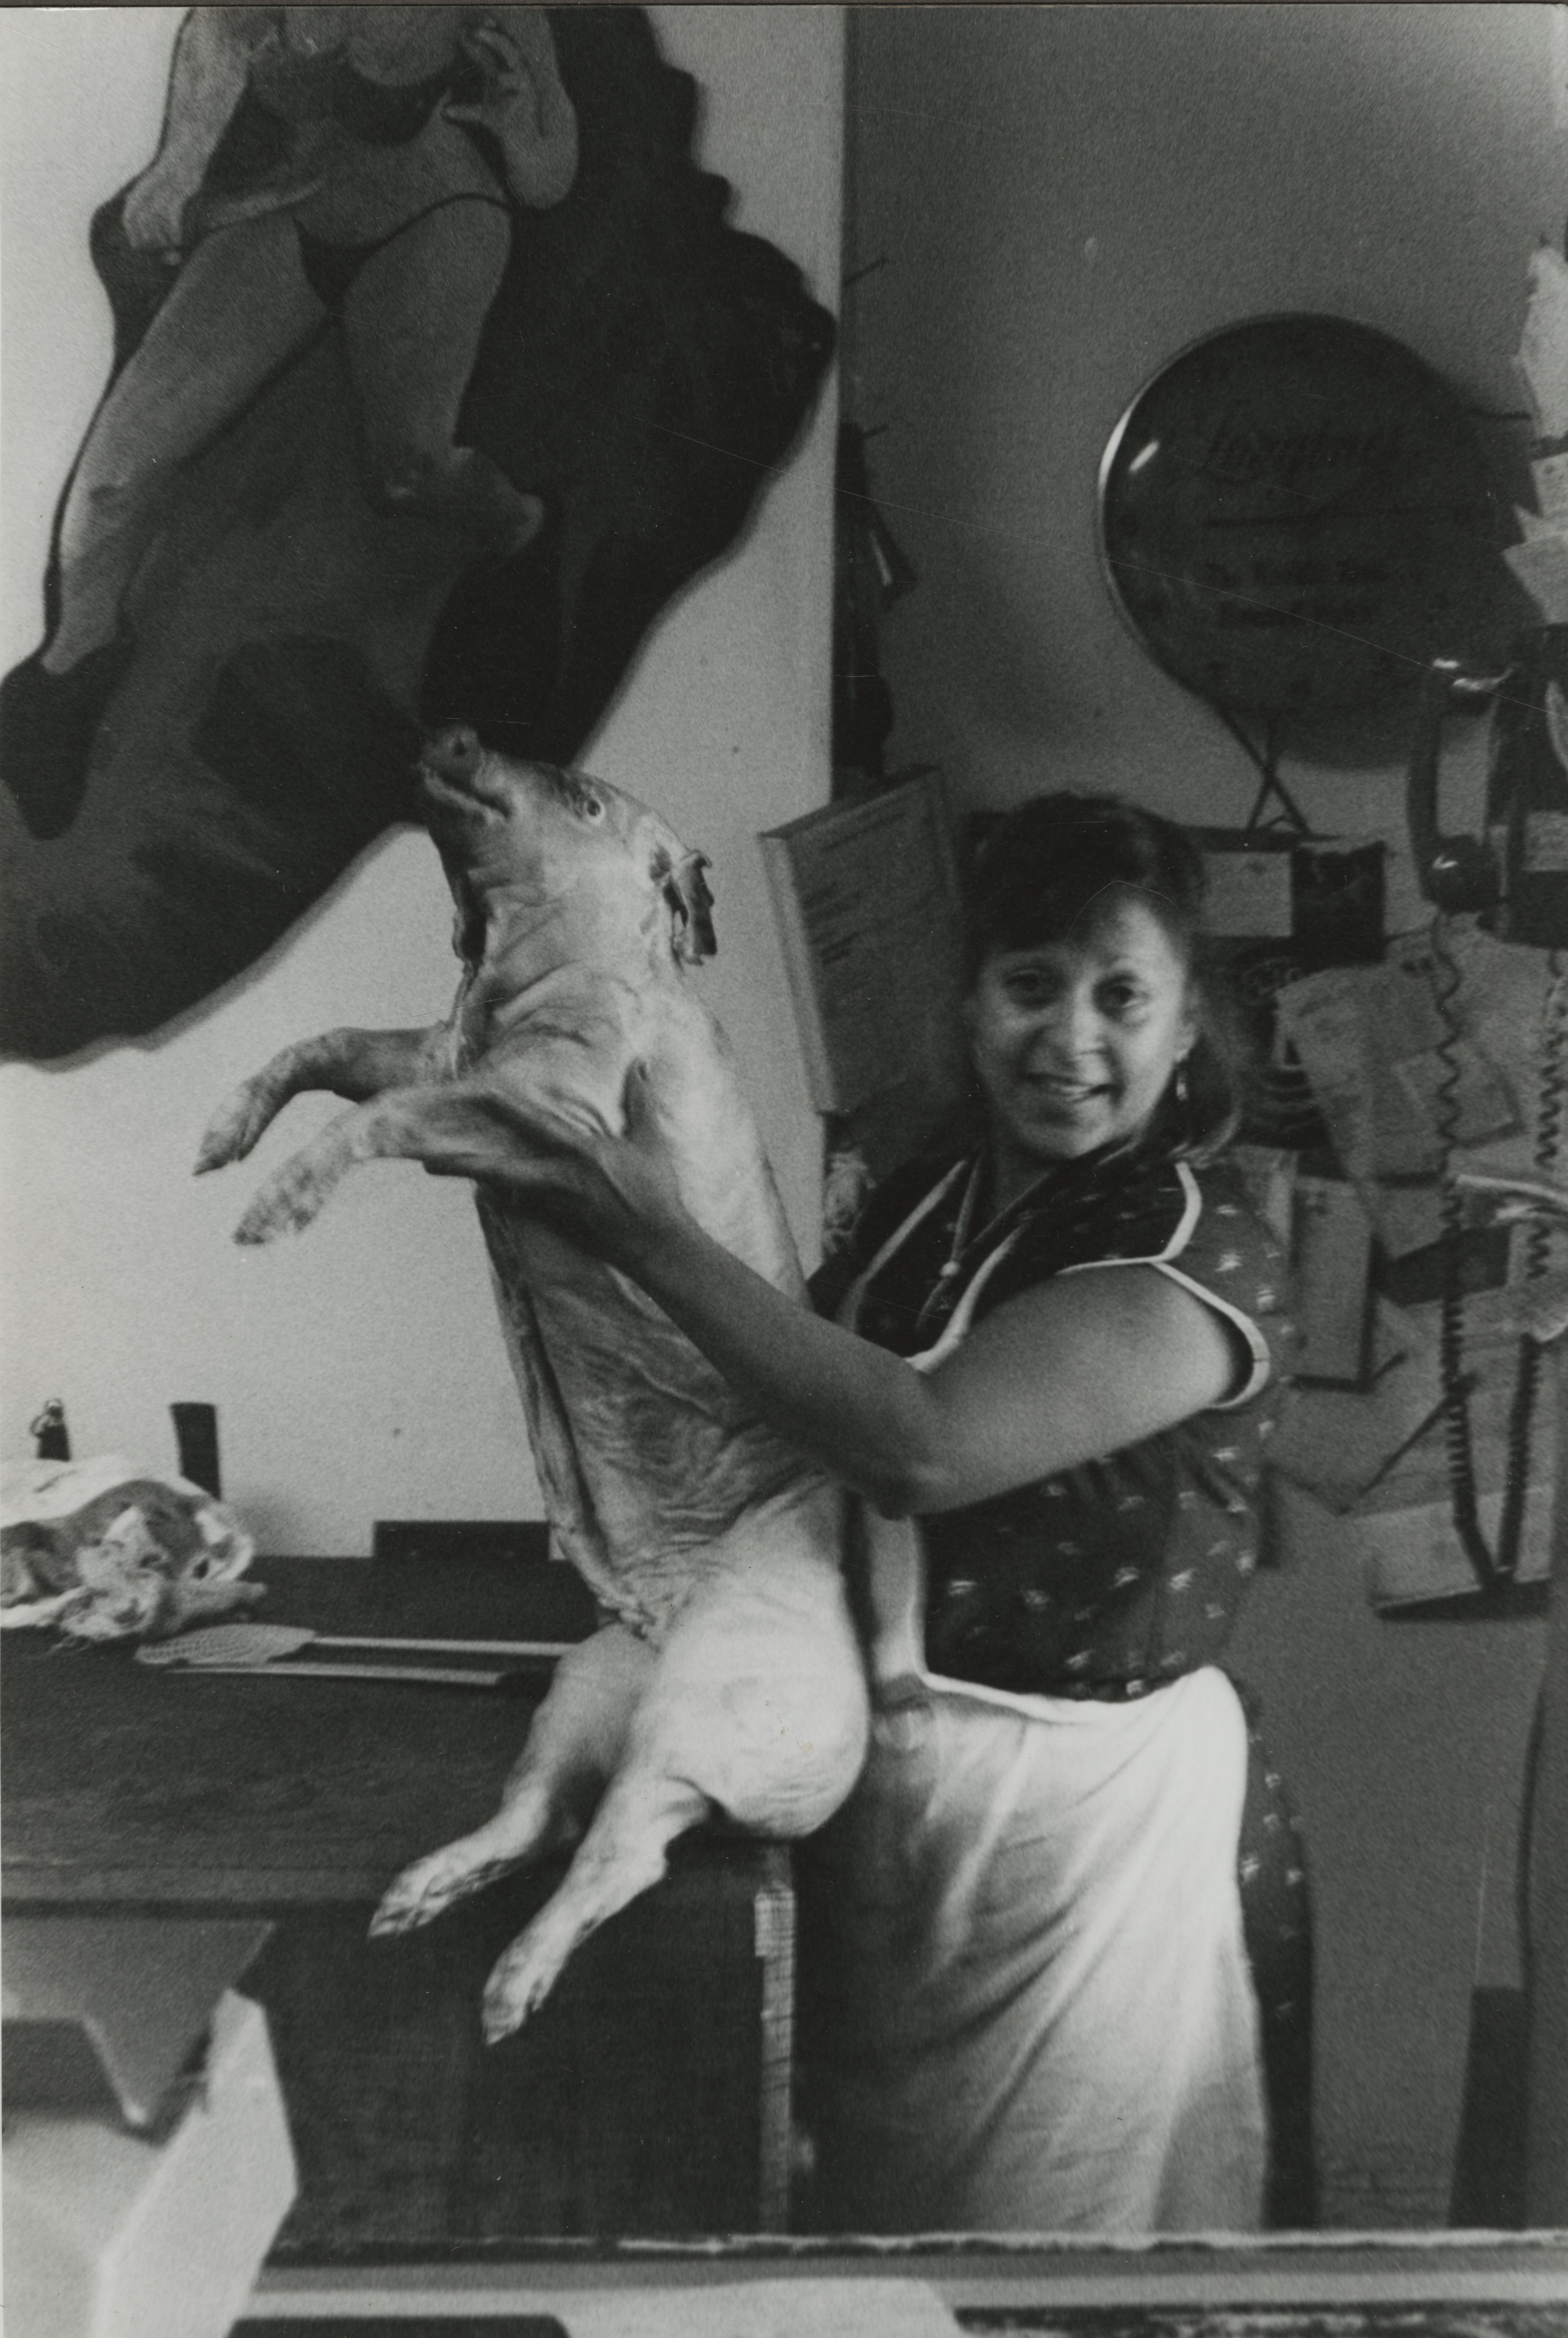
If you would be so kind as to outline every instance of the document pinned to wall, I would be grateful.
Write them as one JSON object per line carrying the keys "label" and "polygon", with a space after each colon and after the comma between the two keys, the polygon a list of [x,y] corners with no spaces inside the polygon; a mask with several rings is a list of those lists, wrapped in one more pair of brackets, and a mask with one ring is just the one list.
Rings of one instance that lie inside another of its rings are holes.
{"label": "document pinned to wall", "polygon": [[1504,547],[1504,557],[1515,577],[1534,603],[1542,624],[1550,626],[1568,624],[1568,521],[1542,530],[1520,543]]}
{"label": "document pinned to wall", "polygon": [[1330,1134],[1341,1164],[1351,1177],[1429,1174],[1440,1164],[1436,1132],[1393,1072],[1396,1064],[1429,1054],[1444,1036],[1429,991],[1391,966],[1325,968],[1281,989],[1276,1001],[1279,1029],[1301,1065]]}
{"label": "document pinned to wall", "polygon": [[1228,1156],[1241,1176],[1250,1206],[1267,1226],[1283,1249],[1289,1252],[1293,1242],[1295,1190],[1298,1168],[1298,1154],[1288,1149],[1248,1144],[1232,1144]]}
{"label": "document pinned to wall", "polygon": [[1520,1117],[1510,1085],[1471,1036],[1446,1036],[1425,963],[1406,963],[1396,951],[1379,966],[1326,968],[1280,990],[1277,1005],[1280,1028],[1301,1064],[1348,1176],[1367,1184],[1379,1178],[1432,1176],[1442,1167],[1440,1086],[1452,1076],[1453,1141],[1460,1146],[1475,1146],[1519,1130]]}
{"label": "document pinned to wall", "polygon": [[[1360,1395],[1320,1388],[1301,1390],[1287,1410],[1270,1450],[1271,1469],[1357,1527],[1364,1555],[1368,1596],[1378,1607],[1463,1596],[1475,1588],[1475,1577],[1454,1530],[1436,1308],[1398,1309],[1377,1300],[1370,1384]],[[1520,1292],[1514,1289],[1476,1294],[1468,1303],[1465,1368],[1483,1531],[1494,1540],[1510,1464],[1510,1416],[1517,1368]],[[1554,1464],[1555,1408],[1538,1407],[1531,1447],[1521,1580],[1541,1579],[1549,1570]]]}
{"label": "document pinned to wall", "polygon": [[1551,245],[1542,244],[1533,252],[1529,264],[1529,292],[1521,340],[1514,364],[1529,400],[1538,438],[1552,439],[1568,437],[1568,263]]}
{"label": "document pinned to wall", "polygon": [[1298,1338],[1293,1370],[1299,1380],[1359,1389],[1367,1375],[1372,1316],[1371,1262],[1372,1228],[1355,1189],[1348,1182],[1300,1174],[1295,1181],[1292,1261]]}
{"label": "document pinned to wall", "polygon": [[957,869],[939,776],[925,771],[874,794],[830,805],[760,837],[814,1106],[823,1115],[848,1115],[874,1095],[916,1077],[940,1080],[954,1053],[961,955]]}
{"label": "document pinned to wall", "polygon": [[1561,444],[1568,436],[1568,262],[1552,247],[1544,243],[1531,255],[1530,289],[1522,338],[1514,365],[1530,406],[1537,447],[1534,469],[1539,504],[1539,514],[1520,513],[1524,540],[1504,549],[1504,556],[1513,573],[1534,602],[1541,622],[1548,626],[1568,624],[1568,457]]}
{"label": "document pinned to wall", "polygon": [[[1407,1360],[1406,1403],[1422,1407],[1421,1432],[1394,1452],[1349,1511],[1363,1538],[1367,1596],[1379,1609],[1465,1596],[1475,1589],[1475,1575],[1455,1535],[1439,1378],[1430,1351],[1424,1350]],[[1510,1423],[1519,1350],[1512,1322],[1517,1293],[1498,1292],[1473,1299],[1469,1307],[1475,1335],[1466,1341],[1465,1363],[1478,1516],[1483,1536],[1496,1548],[1514,1449]],[[1543,1582],[1552,1572],[1552,1522],[1554,1502],[1557,1408],[1548,1400],[1536,1406],[1532,1433],[1516,1577],[1521,1583]]]}
{"label": "document pinned to wall", "polygon": [[1204,921],[1206,929],[1216,938],[1288,938],[1293,935],[1292,868],[1289,853],[1284,850],[1208,850],[1204,854],[1206,879]]}
{"label": "document pinned to wall", "polygon": [[1568,451],[1538,456],[1531,464],[1539,513],[1544,521],[1568,524]]}

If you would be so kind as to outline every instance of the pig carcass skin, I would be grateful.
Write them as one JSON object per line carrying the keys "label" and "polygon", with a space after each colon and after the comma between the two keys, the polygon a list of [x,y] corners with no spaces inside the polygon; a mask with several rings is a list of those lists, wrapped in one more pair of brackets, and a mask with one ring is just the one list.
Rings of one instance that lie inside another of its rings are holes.
{"label": "pig carcass skin", "polygon": [[[669,1842],[717,1809],[752,1832],[788,1840],[817,1830],[850,1792],[866,1751],[867,1700],[840,1573],[841,1497],[822,1472],[755,1419],[660,1308],[626,1277],[556,1235],[492,1186],[475,1189],[501,1315],[555,1543],[616,1619],[562,1660],[491,1822],[401,1873],[376,1912],[373,1933],[403,1933],[544,1852],[578,1843],[564,1881],[498,1962],[485,1991],[484,2025],[492,2039],[514,2029],[543,1999],[578,1942],[663,1874]],[[322,1088],[353,1103],[262,1185],[236,1233],[254,1243],[306,1225],[354,1164],[380,1156],[456,1161],[497,1134],[493,1098],[507,1093],[578,1129],[622,1133],[628,1077],[644,1079],[640,1139],[663,1147],[686,1208],[710,1235],[803,1304],[804,1286],[777,1194],[722,1034],[685,978],[685,964],[713,948],[703,864],[653,812],[605,782],[499,756],[458,725],[428,742],[420,770],[429,820],[456,904],[455,942],[465,969],[449,1021],[421,1032],[333,1031],[286,1049],[230,1097],[206,1131],[197,1165],[207,1170],[244,1156],[290,1096]]]}

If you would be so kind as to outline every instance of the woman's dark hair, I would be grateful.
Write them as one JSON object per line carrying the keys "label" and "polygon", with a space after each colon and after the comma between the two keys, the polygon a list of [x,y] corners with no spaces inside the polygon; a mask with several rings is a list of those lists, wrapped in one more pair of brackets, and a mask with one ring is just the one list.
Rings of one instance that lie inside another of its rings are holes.
{"label": "woman's dark hair", "polygon": [[1184,828],[1115,796],[1063,792],[1036,796],[998,820],[984,837],[970,870],[965,916],[965,987],[972,987],[985,960],[996,953],[1057,944],[1094,925],[1119,898],[1133,894],[1152,913],[1188,967],[1197,1003],[1199,1035],[1188,1060],[1186,1109],[1170,1099],[1160,1119],[1173,1153],[1202,1158],[1217,1151],[1234,1135],[1240,1117],[1244,1044],[1211,959],[1202,922],[1207,880],[1202,855]]}

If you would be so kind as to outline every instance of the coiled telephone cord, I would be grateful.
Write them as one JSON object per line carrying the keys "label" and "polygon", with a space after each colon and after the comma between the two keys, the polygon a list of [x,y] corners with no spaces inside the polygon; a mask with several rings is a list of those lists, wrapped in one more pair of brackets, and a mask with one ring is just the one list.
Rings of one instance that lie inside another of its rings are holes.
{"label": "coiled telephone cord", "polygon": [[[1440,912],[1433,919],[1434,995],[1445,1034],[1436,1050],[1442,1068],[1436,1086],[1436,1117],[1442,1154],[1441,1207],[1443,1275],[1439,1321],[1439,1355],[1444,1429],[1454,1523],[1462,1548],[1483,1588],[1514,1581],[1523,1538],[1534,1418],[1542,1354],[1537,1341],[1522,1337],[1507,1425],[1504,1503],[1495,1551],[1489,1545],[1480,1524],[1469,1393],[1463,1370],[1465,1295],[1461,1268],[1465,1203],[1452,1171],[1460,1118],[1459,1090],[1464,1072],[1457,1049],[1464,1035],[1456,1003],[1463,978],[1449,945],[1449,919]],[[1547,956],[1548,980],[1540,1025],[1541,1087],[1533,1156],[1535,1169],[1548,1175],[1558,1164],[1568,1103],[1568,960],[1556,949]],[[1524,1237],[1524,1280],[1538,1280],[1549,1263],[1552,1236],[1547,1225],[1533,1222]]]}

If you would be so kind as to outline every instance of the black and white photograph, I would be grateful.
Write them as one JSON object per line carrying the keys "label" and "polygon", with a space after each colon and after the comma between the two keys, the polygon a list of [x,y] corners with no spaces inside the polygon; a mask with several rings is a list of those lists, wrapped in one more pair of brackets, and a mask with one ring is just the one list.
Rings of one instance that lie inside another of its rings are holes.
{"label": "black and white photograph", "polygon": [[1136,2338],[1549,2338],[1568,2317],[1568,6],[1560,0],[997,0],[237,5],[0,10],[0,1520],[4,2301],[14,2338],[928,2338],[964,2330]]}

